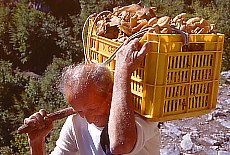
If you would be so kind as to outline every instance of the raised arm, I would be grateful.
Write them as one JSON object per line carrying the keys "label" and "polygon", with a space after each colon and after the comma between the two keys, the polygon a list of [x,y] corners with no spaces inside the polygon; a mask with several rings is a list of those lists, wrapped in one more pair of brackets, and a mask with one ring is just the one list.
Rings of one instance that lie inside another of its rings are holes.
{"label": "raised arm", "polygon": [[28,118],[27,117],[24,121],[24,123],[29,125],[37,127],[36,128],[36,130],[34,130],[28,133],[28,142],[30,147],[30,151],[31,155],[41,155],[45,154],[45,150],[44,146],[45,142],[45,138],[51,130],[53,127],[53,123],[47,119],[46,120],[44,119],[47,115],[45,110],[43,109],[39,110],[41,111],[35,113]]}
{"label": "raised arm", "polygon": [[139,44],[138,39],[135,39],[130,42],[126,41],[123,46],[118,52],[116,56],[116,66],[115,70],[114,79],[113,93],[110,113],[109,120],[108,128],[110,143],[110,149],[113,154],[123,154],[131,152],[135,145],[137,137],[135,122],[134,115],[134,109],[131,102],[130,78],[133,71],[137,69],[147,52],[150,43],[145,43],[139,52],[138,49]]}

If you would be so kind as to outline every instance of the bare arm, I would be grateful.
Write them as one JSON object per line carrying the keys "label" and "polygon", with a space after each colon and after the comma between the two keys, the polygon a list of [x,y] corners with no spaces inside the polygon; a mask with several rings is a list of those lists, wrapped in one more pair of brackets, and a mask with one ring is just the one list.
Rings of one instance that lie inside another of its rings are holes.
{"label": "bare arm", "polygon": [[123,154],[131,152],[135,145],[137,137],[135,122],[133,104],[132,106],[131,99],[130,81],[131,73],[137,68],[147,52],[149,43],[144,44],[140,51],[137,50],[138,44],[138,39],[134,39],[135,40],[128,42],[127,40],[124,45],[118,52],[116,58],[116,65],[114,79],[113,93],[110,113],[109,120],[108,129],[110,141],[110,149],[113,154]]}
{"label": "bare arm", "polygon": [[53,128],[53,124],[52,121],[48,120],[49,119],[44,119],[47,115],[45,110],[43,109],[39,110],[41,111],[35,113],[28,118],[27,117],[24,121],[24,123],[29,125],[31,126],[35,126],[36,128],[36,130],[34,130],[28,133],[28,142],[30,147],[30,151],[31,155],[41,155],[45,154],[45,148],[44,146],[45,142],[45,138],[51,130]]}

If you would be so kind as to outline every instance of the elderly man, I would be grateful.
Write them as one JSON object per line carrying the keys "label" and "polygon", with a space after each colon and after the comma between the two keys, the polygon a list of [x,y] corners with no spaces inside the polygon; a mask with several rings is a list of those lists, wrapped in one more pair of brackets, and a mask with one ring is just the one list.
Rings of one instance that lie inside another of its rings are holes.
{"label": "elderly man", "polygon": [[[117,154],[144,155],[151,155],[160,154],[160,149],[159,130],[157,127],[157,123],[146,121],[135,113],[131,101],[130,78],[131,74],[138,66],[143,59],[149,48],[149,43],[145,43],[142,47],[140,51],[138,51],[138,38],[131,41],[125,41],[124,45],[118,52],[116,56],[116,66],[113,80],[113,78],[109,70],[104,66],[100,64],[85,64],[69,67],[63,74],[63,92],[65,97],[68,102],[78,113],[68,117],[61,131],[60,136],[56,143],[56,146],[51,154],[56,155],[73,155],[78,152],[82,155],[94,155]],[[46,111],[42,109],[25,120],[25,124],[33,123],[38,127],[37,130],[28,133],[30,149],[32,155],[40,155],[44,153],[44,140],[52,128],[52,123],[48,119],[44,119],[46,116]],[[108,141],[108,143],[103,143]]]}

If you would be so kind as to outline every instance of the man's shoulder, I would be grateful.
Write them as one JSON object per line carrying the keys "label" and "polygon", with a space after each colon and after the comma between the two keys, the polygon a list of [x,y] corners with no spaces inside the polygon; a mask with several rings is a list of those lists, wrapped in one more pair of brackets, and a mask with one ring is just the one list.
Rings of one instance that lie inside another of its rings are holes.
{"label": "man's shoulder", "polygon": [[135,114],[135,120],[136,124],[137,124],[143,127],[158,128],[158,122],[156,122],[150,121],[145,118],[142,116],[138,114]]}

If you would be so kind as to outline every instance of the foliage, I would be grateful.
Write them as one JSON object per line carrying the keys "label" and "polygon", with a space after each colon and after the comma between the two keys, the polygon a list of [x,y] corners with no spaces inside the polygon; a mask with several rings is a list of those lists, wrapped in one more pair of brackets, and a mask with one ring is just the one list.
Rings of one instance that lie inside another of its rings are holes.
{"label": "foliage", "polygon": [[4,125],[5,129],[1,128],[0,131],[0,136],[1,140],[0,143],[0,147],[6,146],[10,146],[10,142],[13,138],[12,131],[13,133],[18,126],[22,122],[25,115],[29,110],[28,108],[29,106],[30,105],[26,106],[23,104],[23,99],[24,87],[26,84],[26,79],[25,79],[20,75],[15,73],[15,72],[12,68],[12,63],[11,63],[4,61],[0,61],[0,123],[3,128]]}
{"label": "foliage", "polygon": [[223,55],[222,68],[224,70],[230,70],[230,25],[230,13],[229,15],[230,9],[230,0],[223,1],[219,0],[220,1],[217,1],[216,5],[218,8],[219,19],[217,21],[217,28],[218,32],[225,34],[225,39]]}
{"label": "foliage", "polygon": [[60,57],[64,55],[68,55],[72,59],[78,62],[82,60],[81,50],[81,45],[79,36],[80,32],[78,31],[74,31],[74,28],[79,27],[78,24],[73,26],[72,20],[67,22],[66,19],[58,18],[54,16],[49,13],[45,13],[28,6],[28,2],[24,0],[22,2],[13,4],[12,9],[6,9],[6,7],[2,5],[0,7],[0,23],[3,23],[0,30],[1,41],[0,48],[2,51],[0,58],[13,62],[13,65],[19,67],[24,70],[29,70],[40,74],[44,71],[48,64],[52,63],[53,56]]}
{"label": "foliage", "polygon": [[[43,107],[48,112],[52,112],[67,106],[67,104],[62,94],[58,91],[57,82],[64,67],[73,63],[77,63],[83,60],[81,37],[82,26],[86,18],[93,13],[98,13],[104,10],[112,10],[113,7],[127,5],[140,2],[137,0],[78,0],[56,1],[52,0],[48,1],[41,1],[43,7],[37,7],[34,1],[27,0],[15,1],[1,0],[0,3],[0,125],[6,127],[4,130],[0,127],[0,152],[6,154],[24,154],[28,153],[28,147],[26,135],[20,135],[16,133],[17,128],[22,124],[24,118],[29,116]],[[173,18],[177,14],[184,12],[188,14],[188,18],[198,16],[205,18],[211,23],[217,23],[217,32],[225,34],[222,69],[225,70],[230,70],[230,26],[230,17],[229,13],[230,9],[230,0],[225,1],[223,0],[214,1],[200,0],[141,0],[142,4],[146,6],[154,6],[158,8],[156,13],[159,17],[167,15]],[[46,152],[50,152],[54,147],[62,125],[65,120],[56,121],[52,131],[46,139]]]}

